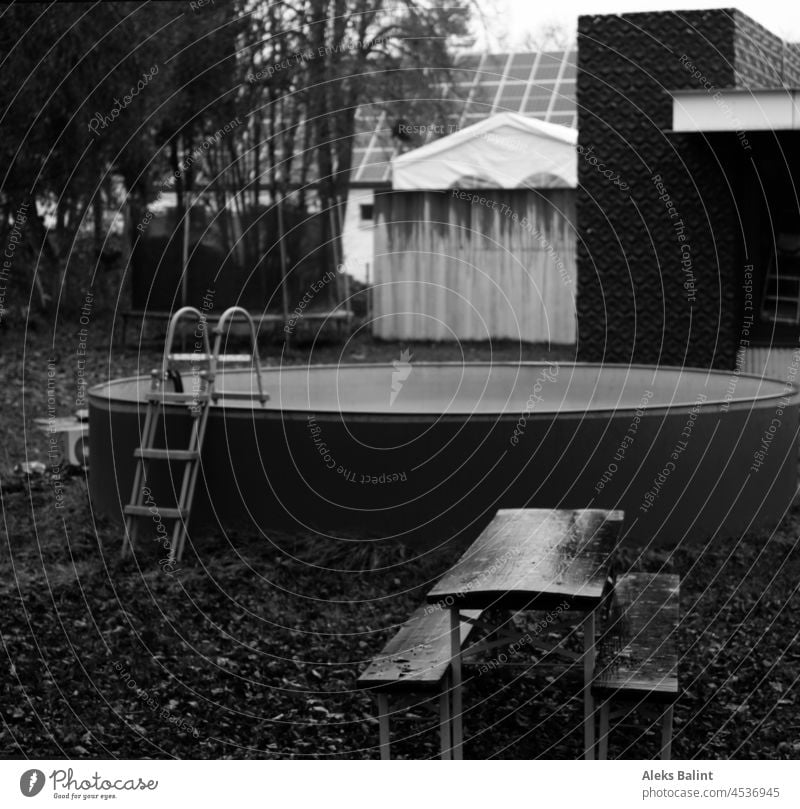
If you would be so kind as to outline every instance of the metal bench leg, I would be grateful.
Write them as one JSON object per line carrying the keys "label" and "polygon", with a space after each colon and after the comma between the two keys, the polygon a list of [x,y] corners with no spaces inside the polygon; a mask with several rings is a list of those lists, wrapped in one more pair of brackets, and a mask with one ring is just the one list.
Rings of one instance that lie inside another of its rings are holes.
{"label": "metal bench leg", "polygon": [[661,751],[661,760],[671,760],[671,750],[673,726],[673,715],[674,709],[671,704],[663,715]]}
{"label": "metal bench leg", "polygon": [[441,760],[450,760],[452,752],[451,747],[451,727],[450,704],[450,678],[446,677],[444,681],[442,690],[439,699],[440,725],[441,755]]}
{"label": "metal bench leg", "polygon": [[610,700],[606,700],[601,704],[599,719],[599,732],[598,755],[598,760],[607,760],[608,756],[608,738],[610,730]]}
{"label": "metal bench leg", "polygon": [[582,626],[584,639],[584,734],[585,760],[592,760],[595,756],[595,714],[594,701],[591,688],[595,664],[595,615],[593,610],[585,616]]}
{"label": "metal bench leg", "polygon": [[452,759],[457,760],[463,759],[463,737],[462,714],[463,707],[462,696],[461,649],[460,615],[459,609],[450,609],[451,670],[452,686]]}
{"label": "metal bench leg", "polygon": [[379,731],[380,753],[382,760],[390,760],[390,732],[388,695],[384,694],[378,694],[377,696],[379,719]]}

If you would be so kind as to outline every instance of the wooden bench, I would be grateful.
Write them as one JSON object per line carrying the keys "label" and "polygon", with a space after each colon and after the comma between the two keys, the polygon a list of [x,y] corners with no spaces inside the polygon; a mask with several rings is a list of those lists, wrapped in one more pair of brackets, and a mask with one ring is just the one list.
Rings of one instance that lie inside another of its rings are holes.
{"label": "wooden bench", "polygon": [[663,706],[662,723],[661,758],[668,761],[671,757],[673,707],[679,692],[677,634],[679,622],[679,576],[671,574],[628,573],[617,580],[608,626],[604,634],[596,667],[592,690],[600,706],[599,759],[607,759],[611,701],[624,700],[637,706],[645,701]]}
{"label": "wooden bench", "polygon": [[[382,759],[390,759],[390,725],[389,696],[416,693],[439,694],[439,721],[442,759],[450,758],[451,745],[450,670],[450,612],[435,604],[418,608],[357,680],[358,687],[374,691],[377,697],[378,707],[380,750]],[[462,610],[461,637],[462,646],[466,643],[483,610]]]}

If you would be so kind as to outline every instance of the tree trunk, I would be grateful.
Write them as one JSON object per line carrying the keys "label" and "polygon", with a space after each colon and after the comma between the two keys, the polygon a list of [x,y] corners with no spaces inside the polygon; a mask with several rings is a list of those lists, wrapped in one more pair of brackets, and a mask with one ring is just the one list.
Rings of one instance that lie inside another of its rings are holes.
{"label": "tree trunk", "polygon": [[103,249],[104,231],[103,223],[104,207],[101,188],[98,186],[92,199],[93,219],[93,236],[95,261],[99,259]]}

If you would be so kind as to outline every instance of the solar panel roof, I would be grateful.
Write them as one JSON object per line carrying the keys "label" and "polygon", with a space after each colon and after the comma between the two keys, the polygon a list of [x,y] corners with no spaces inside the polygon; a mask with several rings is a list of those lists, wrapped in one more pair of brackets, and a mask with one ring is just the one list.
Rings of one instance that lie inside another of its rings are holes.
{"label": "solar panel roof", "polygon": [[392,129],[400,121],[408,121],[414,136],[412,145],[417,146],[475,123],[499,112],[515,112],[541,120],[572,127],[577,125],[576,92],[576,50],[486,54],[466,54],[457,59],[450,84],[431,88],[432,101],[439,99],[443,113],[433,121],[420,120],[418,115],[409,118],[409,102],[405,99],[390,100],[360,107],[356,115],[357,127],[353,156],[352,185],[379,185],[390,182],[390,160],[398,151],[398,140],[392,136]]}

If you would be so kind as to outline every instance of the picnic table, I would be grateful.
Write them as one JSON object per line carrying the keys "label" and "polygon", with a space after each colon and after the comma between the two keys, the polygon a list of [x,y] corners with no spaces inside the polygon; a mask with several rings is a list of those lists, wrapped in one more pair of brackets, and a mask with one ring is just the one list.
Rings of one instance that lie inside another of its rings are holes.
{"label": "picnic table", "polygon": [[452,702],[451,741],[453,758],[463,758],[461,611],[493,608],[517,612],[527,610],[557,610],[566,600],[570,610],[582,612],[583,658],[584,741],[587,759],[594,757],[595,736],[592,685],[596,655],[598,610],[609,591],[607,585],[613,572],[612,564],[624,517],[623,512],[594,509],[572,510],[524,509],[499,509],[491,523],[427,595],[427,602],[440,605],[449,611],[449,623]]}

